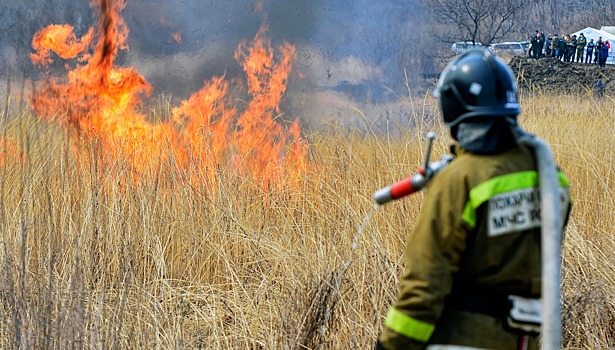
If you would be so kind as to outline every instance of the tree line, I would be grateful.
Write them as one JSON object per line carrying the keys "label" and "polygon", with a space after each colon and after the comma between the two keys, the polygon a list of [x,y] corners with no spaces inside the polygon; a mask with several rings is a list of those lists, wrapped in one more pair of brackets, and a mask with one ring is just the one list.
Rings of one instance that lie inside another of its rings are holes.
{"label": "tree line", "polygon": [[414,16],[410,17],[417,22],[411,27],[423,29],[418,42],[418,46],[409,47],[399,58],[408,64],[420,63],[419,75],[428,72],[439,72],[445,62],[455,54],[451,49],[452,43],[462,41],[480,43],[484,46],[499,42],[510,41],[529,41],[531,34],[538,30],[550,34],[558,33],[560,35],[573,32],[589,26],[598,29],[602,26],[615,25],[615,20],[611,20],[615,14],[615,0],[415,0]]}

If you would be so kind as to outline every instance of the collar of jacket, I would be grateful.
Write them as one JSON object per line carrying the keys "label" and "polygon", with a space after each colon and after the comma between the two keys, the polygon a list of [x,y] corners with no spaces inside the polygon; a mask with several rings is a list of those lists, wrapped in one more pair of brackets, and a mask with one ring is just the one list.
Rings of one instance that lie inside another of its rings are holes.
{"label": "collar of jacket", "polygon": [[454,139],[456,139],[459,145],[457,153],[465,151],[477,154],[488,155],[500,154],[507,151],[515,146],[516,142],[511,128],[517,124],[511,124],[509,120],[498,118],[489,118],[487,119],[471,120],[471,121],[460,123],[451,130]]}

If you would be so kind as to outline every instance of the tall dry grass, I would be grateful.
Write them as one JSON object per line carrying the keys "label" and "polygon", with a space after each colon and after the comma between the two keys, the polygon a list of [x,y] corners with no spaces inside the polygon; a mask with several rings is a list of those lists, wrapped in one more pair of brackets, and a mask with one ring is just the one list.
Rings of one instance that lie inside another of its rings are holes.
{"label": "tall dry grass", "polygon": [[563,307],[564,343],[569,349],[612,349],[615,345],[615,157],[615,101],[610,98],[595,100],[589,96],[542,96],[526,101],[522,120],[530,130],[541,136],[551,144],[557,161],[566,173],[571,183],[573,206],[572,217],[567,227],[563,253]]}
{"label": "tall dry grass", "polygon": [[[230,169],[217,169],[214,183],[205,172],[188,181],[182,172],[161,171],[135,182],[130,164],[117,158],[101,166],[99,145],[93,140],[78,140],[79,157],[64,130],[41,122],[29,112],[13,113],[2,123],[2,133],[12,139],[24,155],[18,158],[5,141],[2,145],[5,154],[0,173],[0,214],[2,229],[0,245],[0,348],[63,349],[67,348],[184,349],[331,349],[372,348],[384,315],[397,292],[398,277],[403,269],[403,247],[421,205],[422,193],[375,210],[370,196],[377,189],[413,172],[423,160],[424,134],[431,129],[439,133],[434,156],[445,153],[449,142],[446,130],[432,118],[438,114],[430,99],[413,103],[408,99],[409,118],[387,125],[395,134],[373,130],[373,117],[360,118],[361,131],[332,127],[306,136],[312,168],[299,184],[266,192]],[[615,347],[615,256],[613,183],[615,102],[542,95],[524,99],[521,125],[551,142],[558,162],[571,180],[574,208],[564,243],[564,340],[566,348],[602,349]]]}

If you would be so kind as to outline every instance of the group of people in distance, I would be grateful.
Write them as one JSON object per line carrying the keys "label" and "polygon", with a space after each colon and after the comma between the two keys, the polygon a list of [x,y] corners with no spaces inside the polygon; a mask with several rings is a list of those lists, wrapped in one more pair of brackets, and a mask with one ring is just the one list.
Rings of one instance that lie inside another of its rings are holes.
{"label": "group of people in distance", "polygon": [[537,30],[531,36],[530,41],[529,56],[538,59],[542,57],[555,57],[565,62],[574,62],[592,64],[597,64],[601,67],[605,67],[611,45],[607,39],[603,41],[601,36],[595,43],[593,38],[588,41],[583,33],[573,35],[564,35],[560,37],[557,33],[550,36],[545,36],[544,32],[540,32]]}

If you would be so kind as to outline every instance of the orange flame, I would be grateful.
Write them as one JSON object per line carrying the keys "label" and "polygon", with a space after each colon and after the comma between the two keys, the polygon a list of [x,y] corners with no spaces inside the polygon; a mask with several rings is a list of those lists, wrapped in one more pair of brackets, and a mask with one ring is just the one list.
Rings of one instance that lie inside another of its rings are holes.
{"label": "orange flame", "polygon": [[279,111],[278,107],[286,88],[286,84],[295,54],[295,48],[288,44],[281,45],[282,59],[278,62],[273,61],[274,54],[270,42],[265,36],[267,27],[263,26],[258,32],[251,47],[246,40],[241,43],[235,53],[235,59],[241,63],[247,75],[248,91],[253,97],[239,119],[237,124],[240,128],[237,134],[237,141],[241,154],[237,161],[257,171],[256,177],[266,177],[279,176],[282,162],[280,158],[289,140],[289,136],[284,133],[281,125],[275,122],[276,115]]}
{"label": "orange flame", "polygon": [[228,107],[224,100],[228,92],[228,84],[223,77],[214,77],[211,82],[205,82],[205,86],[180,105],[172,110],[172,121],[181,127],[180,137],[183,139],[185,147],[188,151],[181,160],[183,165],[191,160],[184,158],[190,155],[193,161],[197,160],[203,165],[211,169],[222,162],[225,151],[230,150],[232,146],[232,139],[230,133],[230,125],[237,112],[234,108]]}
{"label": "orange flame", "polygon": [[87,49],[91,43],[93,35],[93,27],[79,41],[73,33],[74,27],[70,25],[51,25],[34,36],[32,46],[38,53],[30,55],[32,60],[35,64],[43,65],[47,65],[51,63],[50,52],[53,51],[62,58],[66,59],[70,59],[75,57]]}
{"label": "orange flame", "polygon": [[53,62],[51,51],[64,59],[76,58],[75,67],[69,71],[65,78],[51,78],[31,100],[35,112],[48,120],[54,120],[81,133],[102,140],[103,151],[115,159],[129,160],[138,172],[172,159],[175,165],[183,169],[201,167],[212,169],[225,162],[267,184],[286,178],[295,178],[306,169],[305,146],[301,141],[299,125],[297,121],[287,129],[279,123],[279,104],[284,94],[295,56],[295,47],[286,43],[275,51],[266,37],[267,27],[263,26],[256,35],[253,42],[243,41],[236,50],[235,57],[246,73],[247,89],[252,98],[242,110],[230,105],[228,97],[229,84],[223,77],[215,77],[204,83],[204,87],[172,110],[171,120],[153,123],[136,109],[142,98],[151,94],[151,85],[133,68],[116,67],[115,60],[119,50],[125,49],[128,30],[120,14],[125,6],[124,0],[100,0],[92,3],[100,7],[101,17],[97,28],[92,28],[78,40],[71,25],[51,25],[35,35],[32,45],[35,51],[30,57],[35,64],[46,66]]}
{"label": "orange flame", "polygon": [[11,160],[19,162],[23,162],[24,158],[23,152],[17,142],[11,136],[5,136],[0,139],[0,167],[3,167]]}

